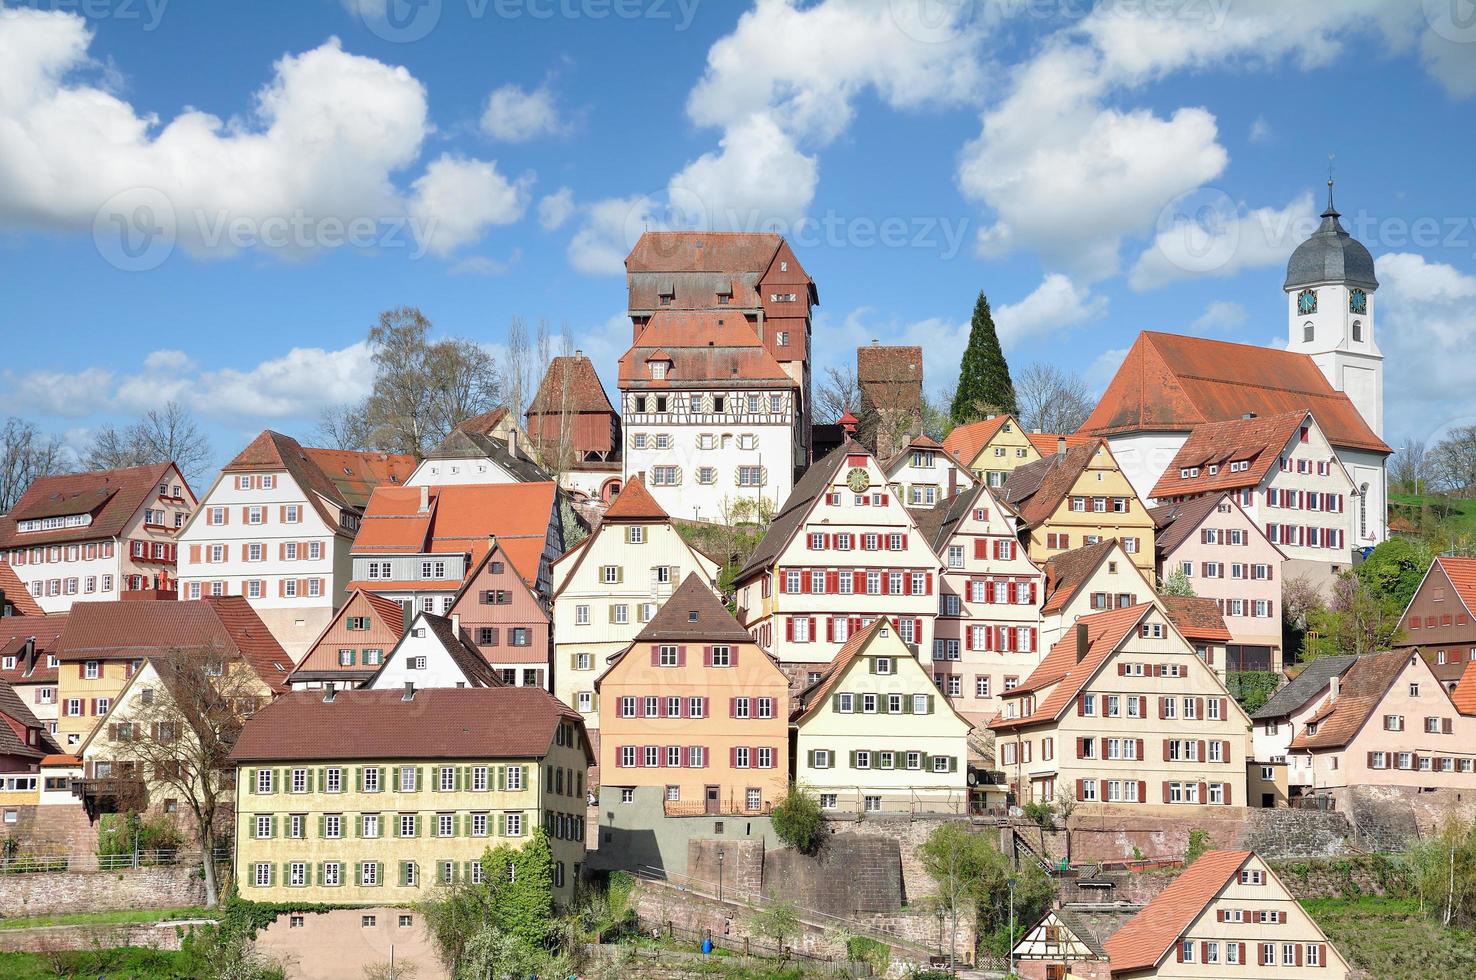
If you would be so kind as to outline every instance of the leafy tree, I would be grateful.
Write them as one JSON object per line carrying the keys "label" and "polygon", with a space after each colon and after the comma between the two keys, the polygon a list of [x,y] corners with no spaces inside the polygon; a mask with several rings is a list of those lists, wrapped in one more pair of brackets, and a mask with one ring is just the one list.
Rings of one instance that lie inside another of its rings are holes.
{"label": "leafy tree", "polygon": [[1416,494],[1421,492],[1421,484],[1425,482],[1429,466],[1429,455],[1425,441],[1410,437],[1396,450],[1389,462],[1389,478],[1391,486]]}
{"label": "leafy tree", "polygon": [[1411,844],[1404,858],[1411,871],[1421,911],[1446,926],[1468,927],[1476,922],[1476,830],[1470,818],[1457,812],[1450,812],[1441,823],[1437,832]]}
{"label": "leafy tree", "polygon": [[788,938],[797,934],[801,925],[797,908],[792,902],[778,901],[765,906],[751,908],[748,914],[749,926],[755,934],[772,939],[776,947],[782,951]]}
{"label": "leafy tree", "polygon": [[1318,641],[1309,644],[1303,655],[1304,661],[1330,654],[1364,654],[1388,649],[1399,634],[1398,624],[1403,610],[1369,588],[1355,573],[1346,572],[1339,575],[1333,586],[1331,598],[1327,606],[1310,612],[1307,619],[1309,633],[1317,633]]}
{"label": "leafy tree", "polygon": [[959,378],[950,413],[955,424],[964,424],[978,419],[989,411],[1017,413],[1016,393],[1000,343],[986,296],[980,290],[973,313],[969,341],[962,358]]}
{"label": "leafy tree", "polygon": [[[486,966],[544,954],[555,926],[552,903],[552,855],[546,833],[540,828],[521,848],[505,844],[490,849],[482,856],[483,881],[477,884],[463,882],[439,889],[430,899],[418,906],[443,963],[453,976],[487,977]],[[500,965],[493,975],[504,976],[508,972]],[[473,963],[482,965],[480,970],[469,970]]]}
{"label": "leafy tree", "polygon": [[1393,537],[1378,545],[1369,556],[1355,571],[1360,581],[1373,592],[1401,611],[1405,609],[1435,557],[1434,552],[1423,542],[1397,537]]}
{"label": "leafy tree", "polygon": [[1161,595],[1180,597],[1191,597],[1195,595],[1191,581],[1181,567],[1160,578],[1157,592]]}
{"label": "leafy tree", "polygon": [[785,795],[773,809],[771,819],[776,835],[784,843],[803,853],[813,853],[819,848],[824,836],[824,816],[818,801],[815,796],[796,783],[791,783]]}
{"label": "leafy tree", "polygon": [[1007,856],[1000,852],[986,835],[972,832],[965,823],[939,825],[919,849],[919,857],[925,871],[937,886],[936,900],[953,926],[953,941],[956,945],[957,922],[971,909],[976,918],[977,930],[987,948],[1000,955],[1014,943],[1008,929],[1010,904],[1009,881],[1015,881],[1014,904],[1016,916],[1016,937],[1048,907],[1054,895],[1054,883],[1033,864],[1020,873],[1015,872]]}

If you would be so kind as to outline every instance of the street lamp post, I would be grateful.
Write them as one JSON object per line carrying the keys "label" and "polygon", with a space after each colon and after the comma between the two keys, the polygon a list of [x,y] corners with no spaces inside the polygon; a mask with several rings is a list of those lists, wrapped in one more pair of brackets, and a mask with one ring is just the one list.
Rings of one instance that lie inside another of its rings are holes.
{"label": "street lamp post", "polygon": [[719,868],[718,891],[718,898],[719,902],[723,902],[723,880],[724,876],[723,872],[725,855],[723,848],[719,848],[717,855]]}
{"label": "street lamp post", "polygon": [[1009,916],[1010,920],[1009,935],[1009,974],[1012,978],[1015,974],[1015,956],[1014,952],[1015,942],[1015,916],[1014,899],[1016,884],[1015,876],[1011,875],[1007,880],[1009,896]]}

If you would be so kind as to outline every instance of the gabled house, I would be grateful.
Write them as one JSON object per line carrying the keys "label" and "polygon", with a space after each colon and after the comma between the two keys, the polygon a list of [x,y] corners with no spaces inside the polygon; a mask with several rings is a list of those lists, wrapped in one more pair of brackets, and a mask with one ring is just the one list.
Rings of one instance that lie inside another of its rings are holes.
{"label": "gabled house", "polygon": [[976,481],[972,473],[935,440],[928,436],[920,434],[915,436],[883,463],[889,486],[895,496],[910,508],[931,507],[972,487]]}
{"label": "gabled house", "polygon": [[1206,597],[1192,596],[1158,595],[1156,600],[1180,634],[1188,641],[1200,658],[1224,678],[1228,675],[1226,651],[1231,635],[1215,601]]}
{"label": "gabled house", "polygon": [[557,487],[553,482],[376,488],[351,548],[352,588],[371,591],[421,611],[448,614],[469,575],[496,542],[527,583],[540,595],[549,595],[552,587],[551,566],[563,551],[562,525],[557,504]]}
{"label": "gabled house", "polygon": [[594,756],[579,715],[541,689],[500,687],[487,688],[292,692],[258,711],[246,724],[230,757],[236,767],[235,882],[245,900],[407,906],[423,899],[439,886],[483,882],[482,854],[499,845],[522,846],[541,828],[548,836],[553,865],[547,869],[554,903],[561,908],[571,903],[585,855],[586,775]]}
{"label": "gabled house", "polygon": [[412,691],[422,689],[503,686],[496,671],[488,664],[463,628],[458,616],[442,617],[424,611],[416,614],[398,642],[387,654],[376,672],[362,686],[367,689]]}
{"label": "gabled house", "polygon": [[9,556],[0,556],[0,619],[16,616],[44,616],[45,611],[31,594],[29,587],[18,577],[9,563]]}
{"label": "gabled house", "polygon": [[1032,926],[1028,928],[1013,950],[1013,957],[1022,980],[1064,980],[1067,975],[1085,980],[1109,980],[1111,972],[1106,951],[1099,934],[1101,930],[1094,920],[1101,918],[1096,909],[1079,912],[1071,907],[1061,906],[1049,910]]}
{"label": "gabled house", "polygon": [[981,482],[927,510],[912,511],[918,526],[943,563],[930,669],[937,687],[972,724],[983,725],[998,711],[1000,693],[1031,671],[1040,660],[1040,606],[1045,577],[1018,542],[1017,515],[997,500],[995,493]]}
{"label": "gabled house", "polygon": [[1113,538],[1120,541],[1133,562],[1150,575],[1154,567],[1154,525],[1143,504],[1119,468],[1105,440],[1093,439],[1072,446],[1061,436],[1056,451],[1016,469],[1009,476],[1003,490],[1004,500],[1020,514],[1031,558],[1040,563],[1061,552]]}
{"label": "gabled house", "polygon": [[499,539],[493,539],[486,553],[469,574],[451,605],[448,615],[459,618],[463,628],[483,657],[505,684],[516,686],[536,686],[550,689],[552,680],[551,605],[535,588],[535,582],[529,580]]}
{"label": "gabled house", "polygon": [[1398,649],[1418,649],[1431,665],[1436,675],[1447,689],[1453,691],[1464,675],[1467,664],[1476,659],[1476,567],[1476,558],[1438,556],[1427,570],[1400,619],[1394,645]]}
{"label": "gabled house", "polygon": [[620,417],[612,405],[590,359],[577,349],[572,356],[554,356],[526,412],[528,436],[544,465],[557,474],[560,486],[578,496],[608,503],[619,489],[621,474],[620,460],[622,443]]}
{"label": "gabled house", "polygon": [[408,486],[433,486],[546,482],[552,478],[533,460],[519,453],[516,438],[511,443],[476,431],[455,428],[420,461],[406,482]]}
{"label": "gabled house", "polygon": [[613,810],[636,794],[657,794],[668,816],[765,814],[786,792],[789,770],[789,694],[787,677],[734,618],[702,577],[691,573],[626,649],[615,655],[596,685],[600,699],[602,724],[599,743],[601,809]]}
{"label": "gabled house", "polygon": [[1150,581],[1124,550],[1120,541],[1113,539],[1103,540],[1055,555],[1043,563],[1044,583],[1040,610],[1041,624],[1040,649],[1048,650],[1064,637],[1074,623],[1084,616],[1156,601],[1155,591]]}
{"label": "gabled house", "polygon": [[224,467],[181,536],[180,552],[180,599],[243,595],[293,659],[300,658],[332,618],[350,590],[350,548],[373,489],[380,485],[402,485],[416,467],[412,456],[303,447],[293,438],[267,429]]}
{"label": "gabled house", "polygon": [[1350,966],[1266,862],[1254,852],[1217,850],[1204,853],[1104,943],[1114,980],[1148,978],[1229,977],[1288,978],[1311,976],[1342,980],[1349,975]]}
{"label": "gabled house", "polygon": [[1252,755],[1249,778],[1249,798],[1252,804],[1267,807],[1285,805],[1299,797],[1309,786],[1305,771],[1299,766],[1299,780],[1294,784],[1289,780],[1288,761],[1291,743],[1301,732],[1308,718],[1314,716],[1334,685],[1359,659],[1351,654],[1319,657],[1304,665],[1297,676],[1270,697],[1262,707],[1252,713]]}
{"label": "gabled house", "polygon": [[76,753],[82,742],[107,715],[121,691],[149,657],[177,651],[213,650],[249,663],[273,694],[284,692],[293,662],[250,604],[240,596],[176,602],[87,602],[74,604],[57,646],[59,662],[58,689],[59,721],[58,740],[64,751]]}
{"label": "gabled house", "polygon": [[849,637],[817,681],[797,695],[793,717],[796,780],[816,792],[823,810],[862,813],[891,812],[968,812],[968,736],[972,726],[938,692],[889,617],[883,616]]}
{"label": "gabled house", "polygon": [[554,564],[554,695],[580,712],[592,731],[600,727],[594,686],[609,658],[626,647],[692,572],[716,590],[718,565],[688,544],[639,477],[627,482],[592,533]]}
{"label": "gabled house", "polygon": [[355,589],[286,680],[292,690],[319,689],[330,683],[339,688],[355,688],[369,680],[384,662],[385,653],[398,643],[404,631],[405,612],[401,604],[371,592]]}
{"label": "gabled house", "polygon": [[899,635],[916,657],[931,650],[938,607],[936,580],[942,566],[909,512],[887,487],[885,475],[875,457],[859,444],[850,440],[807,470],[743,568],[734,578],[739,620],[783,664],[798,688],[811,685],[851,635],[881,618],[892,617]]}
{"label": "gabled house", "polygon": [[1330,678],[1328,691],[1316,704],[1288,745],[1289,783],[1306,794],[1330,793],[1335,796],[1352,786],[1393,786],[1468,790],[1476,788],[1476,715],[1465,714],[1458,705],[1470,699],[1459,686],[1454,696],[1441,685],[1427,662],[1414,651],[1396,650],[1358,657],[1345,673]]}
{"label": "gabled house", "polygon": [[[41,760],[49,755],[59,754],[60,750],[42,721],[38,719],[8,682],[0,679],[0,794],[39,792],[40,786],[35,776],[39,771]],[[31,774],[32,778],[18,782],[10,777],[14,774]],[[9,796],[0,797],[10,803]]]}
{"label": "gabled house", "polygon": [[1202,496],[1229,493],[1287,560],[1286,574],[1310,573],[1325,579],[1350,565],[1352,544],[1357,537],[1351,526],[1356,487],[1311,412],[1294,412],[1270,417],[1252,417],[1201,425],[1192,430],[1166,471],[1149,493],[1161,503],[1180,503]]}
{"label": "gabled house", "polygon": [[77,601],[107,601],[122,598],[174,599],[177,578],[179,537],[196,507],[196,498],[176,466],[170,462],[125,468],[39,477],[0,520],[0,563],[8,564],[22,588],[11,586],[9,604],[16,605],[19,591],[27,591],[44,613],[64,612]]}
{"label": "gabled house", "polygon": [[1004,485],[1009,475],[1015,468],[1040,459],[1041,453],[1029,438],[1013,415],[1001,414],[953,428],[943,441],[944,448],[988,486],[998,489]]}
{"label": "gabled house", "polygon": [[1245,806],[1245,768],[1249,742],[1249,720],[1212,669],[1201,660],[1159,607],[1148,603],[1083,617],[1021,685],[1005,693],[1002,715],[989,724],[995,735],[996,760],[1017,800],[1050,802],[1063,790],[1079,802],[1110,805],[1143,804]]}
{"label": "gabled house", "polygon": [[1282,666],[1281,606],[1283,551],[1267,539],[1263,531],[1229,492],[1219,492],[1151,509],[1156,527],[1157,574],[1160,581],[1180,572],[1188,579],[1196,596],[1215,601],[1230,635],[1220,667],[1221,671],[1279,671]]}
{"label": "gabled house", "polygon": [[66,613],[53,616],[24,616],[0,617],[0,679],[11,685],[15,692],[42,723],[50,734],[55,735],[58,729],[58,703],[59,641],[67,621]]}
{"label": "gabled house", "polygon": [[698,312],[657,311],[618,363],[625,444],[622,451],[625,480],[641,474],[649,490],[669,512],[711,522],[731,520],[734,507],[741,501],[758,502],[774,508],[789,495],[797,468],[804,466],[808,433],[800,429],[804,417],[800,386],[741,315],[724,311]]}

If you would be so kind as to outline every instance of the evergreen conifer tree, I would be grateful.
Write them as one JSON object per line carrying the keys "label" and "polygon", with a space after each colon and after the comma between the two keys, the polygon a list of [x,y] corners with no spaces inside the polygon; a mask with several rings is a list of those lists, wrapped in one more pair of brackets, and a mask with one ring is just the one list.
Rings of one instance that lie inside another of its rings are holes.
{"label": "evergreen conifer tree", "polygon": [[953,422],[958,425],[974,421],[991,411],[1003,413],[1017,414],[1016,396],[1008,365],[1001,347],[986,296],[982,290],[978,296],[972,318],[969,342],[962,358],[959,380],[950,412]]}

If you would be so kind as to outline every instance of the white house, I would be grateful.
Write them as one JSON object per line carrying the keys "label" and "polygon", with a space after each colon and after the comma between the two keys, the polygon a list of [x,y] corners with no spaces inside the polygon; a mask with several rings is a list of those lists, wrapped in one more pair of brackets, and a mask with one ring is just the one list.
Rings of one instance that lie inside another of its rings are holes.
{"label": "white house", "polygon": [[889,485],[896,496],[909,508],[931,507],[970,488],[977,481],[973,473],[941,445],[927,435],[917,435],[883,463]]}
{"label": "white house", "polygon": [[712,522],[727,521],[739,500],[764,501],[774,509],[789,495],[796,469],[804,464],[799,385],[772,354],[741,314],[712,311],[655,312],[618,365],[623,415],[625,480],[642,475],[650,492],[671,515]]}
{"label": "white house", "polygon": [[361,686],[367,689],[386,690],[500,686],[501,682],[463,629],[458,616],[444,617],[422,612],[415,616],[410,626],[371,678]]}
{"label": "white house", "polygon": [[411,456],[305,448],[289,437],[267,429],[223,468],[182,534],[179,561],[179,598],[188,599],[227,595],[243,595],[293,660],[300,660],[346,598],[351,569],[350,549],[372,490],[378,485],[403,483],[416,465]]}

